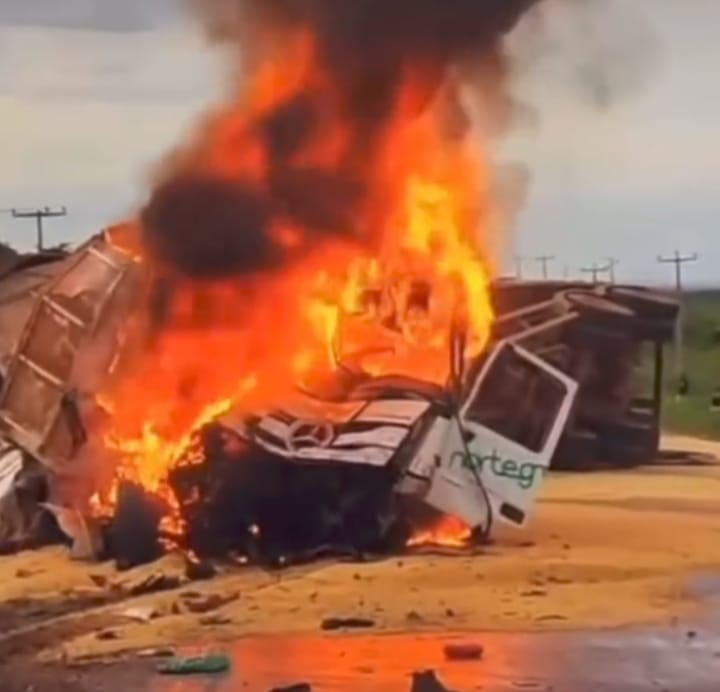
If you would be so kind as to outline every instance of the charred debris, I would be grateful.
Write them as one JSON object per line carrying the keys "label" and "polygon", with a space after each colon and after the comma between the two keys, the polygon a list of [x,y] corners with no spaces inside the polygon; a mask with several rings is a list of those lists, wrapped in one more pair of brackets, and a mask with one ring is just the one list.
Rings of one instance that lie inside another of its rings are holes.
{"label": "charred debris", "polygon": [[[342,421],[309,419],[278,404],[278,410],[253,417],[223,416],[197,432],[202,462],[176,464],[168,479],[185,530],[176,542],[192,557],[190,567],[201,573],[204,558],[231,558],[238,562],[277,566],[329,556],[358,559],[405,550],[413,533],[453,515],[468,527],[467,545],[487,539],[494,519],[522,527],[526,521],[547,468],[582,470],[601,464],[626,466],[653,461],[658,452],[664,345],[672,339],[679,304],[666,294],[634,286],[500,280],[491,287],[497,316],[484,356],[469,364],[461,362],[461,340],[455,340],[453,382],[444,386],[407,377],[374,377],[354,371],[346,371],[331,395],[324,395],[328,404],[355,402],[354,413]],[[72,543],[75,557],[112,557],[121,569],[157,559],[169,544],[160,519],[169,511],[162,501],[129,482],[121,486],[113,518],[99,523],[57,501],[64,488],[88,482],[91,473],[84,464],[93,443],[92,407],[87,404],[121,345],[122,322],[135,281],[132,262],[99,235],[72,253],[8,258],[0,273],[0,353],[3,381],[0,416],[4,446],[0,455],[0,545],[5,552],[62,540]],[[654,354],[654,381],[648,393],[639,388],[639,367],[646,351]]]}

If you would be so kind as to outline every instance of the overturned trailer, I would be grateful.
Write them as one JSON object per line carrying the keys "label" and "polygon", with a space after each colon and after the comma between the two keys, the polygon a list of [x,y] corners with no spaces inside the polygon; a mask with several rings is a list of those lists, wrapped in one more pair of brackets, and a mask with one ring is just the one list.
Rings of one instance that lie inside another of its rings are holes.
{"label": "overturned trailer", "polygon": [[106,377],[120,349],[124,322],[137,285],[138,276],[131,258],[114,247],[103,234],[95,237],[70,254],[61,254],[51,259],[40,255],[34,262],[29,259],[0,280],[0,319],[3,345],[10,346],[9,352],[0,354],[4,366],[2,390],[0,394],[0,424],[3,434],[49,468],[64,471],[86,439],[86,421],[83,416],[84,410],[92,408],[94,396]]}
{"label": "overturned trailer", "polygon": [[[178,464],[168,478],[183,515],[188,545],[198,554],[239,553],[280,556],[309,554],[321,547],[378,550],[402,546],[417,527],[447,514],[458,518],[478,536],[487,536],[495,518],[519,527],[526,523],[546,471],[552,466],[579,468],[591,462],[626,464],[650,461],[658,446],[663,346],[673,334],[679,305],[668,296],[637,287],[498,281],[491,288],[497,316],[487,348],[478,356],[466,360],[462,330],[455,329],[450,340],[450,376],[446,383],[428,382],[405,375],[372,376],[340,360],[332,385],[298,392],[297,397],[251,417],[227,415],[204,430],[204,463]],[[5,365],[0,405],[0,426],[5,437],[60,479],[77,473],[78,452],[87,445],[95,394],[122,347],[123,324],[139,280],[137,265],[101,234],[71,254],[20,267],[0,278],[0,293],[23,303],[0,302]],[[639,396],[638,384],[644,348],[654,351],[652,396]],[[115,529],[127,526],[128,511],[119,503]],[[41,269],[30,294],[16,291]],[[241,444],[227,445],[229,436]]]}
{"label": "overturned trailer", "polygon": [[494,328],[494,339],[511,338],[572,377],[579,385],[577,401],[552,461],[553,468],[577,469],[602,464],[621,466],[647,463],[656,458],[659,446],[665,348],[674,338],[680,305],[674,295],[638,286],[541,281],[533,282],[510,280],[497,282],[492,289],[498,315]]}

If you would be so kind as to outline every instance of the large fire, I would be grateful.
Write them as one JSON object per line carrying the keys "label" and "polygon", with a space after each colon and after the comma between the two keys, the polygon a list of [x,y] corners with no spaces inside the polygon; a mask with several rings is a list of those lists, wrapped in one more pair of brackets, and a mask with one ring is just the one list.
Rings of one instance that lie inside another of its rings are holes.
{"label": "large fire", "polygon": [[[193,278],[167,268],[148,247],[142,250],[142,260],[152,272],[165,272],[173,284],[160,327],[152,330],[152,341],[134,349],[120,375],[101,399],[110,414],[105,445],[120,459],[113,485],[94,498],[104,507],[112,506],[118,479],[132,479],[168,501],[170,522],[177,522],[177,508],[166,482],[169,470],[179,463],[192,463],[196,430],[228,410],[255,411],[281,402],[296,386],[332,372],[340,360],[372,374],[404,373],[443,384],[449,373],[448,339],[452,325],[460,319],[468,328],[467,348],[474,353],[483,348],[492,318],[488,289],[492,267],[485,250],[488,235],[495,233],[487,163],[476,145],[471,147],[465,138],[445,136],[439,115],[443,102],[427,103],[429,77],[420,69],[405,76],[401,96],[375,145],[372,168],[356,171],[366,191],[353,228],[343,235],[314,236],[289,218],[273,220],[270,231],[278,253],[287,259],[280,267],[218,278]],[[331,165],[348,154],[348,126],[335,100],[335,85],[318,59],[312,33],[303,31],[257,68],[234,99],[212,115],[193,143],[170,163],[172,168],[224,181],[242,181],[261,190],[267,183],[270,152],[254,126],[258,119],[308,90],[321,94],[323,124],[292,154],[293,165]],[[139,313],[137,331],[145,332],[152,319]],[[457,525],[448,538],[452,542],[465,528]],[[206,233],[199,218],[197,234]]]}

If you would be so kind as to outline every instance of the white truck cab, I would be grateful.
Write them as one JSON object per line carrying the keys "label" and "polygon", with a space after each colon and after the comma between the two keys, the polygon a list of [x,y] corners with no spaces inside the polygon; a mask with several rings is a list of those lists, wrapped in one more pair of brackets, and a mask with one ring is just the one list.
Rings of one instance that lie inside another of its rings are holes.
{"label": "white truck cab", "polygon": [[458,517],[471,527],[488,529],[492,517],[498,517],[508,523],[520,526],[525,524],[571,411],[577,390],[577,383],[521,347],[507,341],[497,345],[479,370],[470,376],[463,389],[464,393],[451,417],[438,417],[415,454],[399,487],[400,493],[412,487],[416,493],[421,492],[418,480],[425,480],[424,501],[438,510]]}
{"label": "white truck cab", "polygon": [[318,401],[316,396],[306,393],[293,403],[259,417],[255,422],[242,428],[242,436],[267,451],[298,463],[365,464],[393,469],[396,493],[412,496],[440,512],[457,517],[474,529],[489,531],[493,516],[518,527],[525,524],[572,408],[577,390],[576,382],[515,343],[503,341],[475,362],[454,389],[404,377],[373,377],[348,390],[341,399]]}

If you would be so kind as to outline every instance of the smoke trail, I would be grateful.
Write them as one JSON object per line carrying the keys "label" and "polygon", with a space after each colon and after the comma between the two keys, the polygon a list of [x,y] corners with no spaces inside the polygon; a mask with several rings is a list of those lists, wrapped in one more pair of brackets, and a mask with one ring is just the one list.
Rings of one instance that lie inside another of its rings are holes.
{"label": "smoke trail", "polygon": [[[313,39],[315,70],[321,79],[311,79],[270,108],[253,114],[233,136],[219,137],[208,125],[181,165],[170,171],[156,187],[142,215],[147,243],[157,256],[183,273],[193,276],[214,277],[264,271],[294,261],[329,236],[369,242],[365,207],[370,191],[377,188],[374,176],[383,151],[383,141],[400,107],[406,108],[409,117],[422,111],[433,99],[451,69],[480,60],[492,66],[492,79],[503,82],[501,41],[536,0],[194,0],[212,39],[237,47],[242,68],[251,75],[293,37],[306,31]],[[221,175],[198,164],[211,149],[221,149],[225,160],[242,160],[248,150],[259,147],[262,152],[262,176]],[[341,127],[345,142],[333,156],[315,162],[302,155],[328,130]],[[226,107],[220,118],[226,122],[246,118],[242,92]],[[290,227],[298,231],[293,242],[280,242],[280,229]],[[406,105],[408,79],[415,80],[411,105]],[[496,84],[487,93],[498,96],[503,90]]]}

